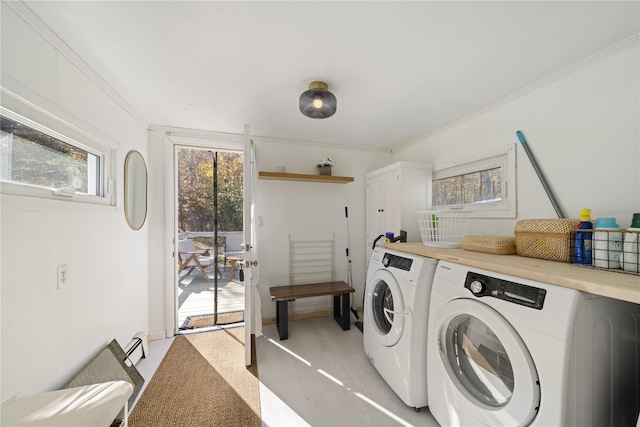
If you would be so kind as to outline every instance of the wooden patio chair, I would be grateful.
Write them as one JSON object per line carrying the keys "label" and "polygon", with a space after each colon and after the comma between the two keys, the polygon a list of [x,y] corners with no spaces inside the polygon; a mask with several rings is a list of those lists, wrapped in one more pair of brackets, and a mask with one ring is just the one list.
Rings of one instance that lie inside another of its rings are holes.
{"label": "wooden patio chair", "polygon": [[194,269],[198,268],[206,280],[212,280],[206,271],[207,268],[215,264],[216,272],[222,277],[221,273],[218,266],[216,257],[210,254],[210,249],[196,250],[194,243],[191,239],[187,239],[178,241],[178,251],[179,273],[188,268],[187,275],[190,275]]}

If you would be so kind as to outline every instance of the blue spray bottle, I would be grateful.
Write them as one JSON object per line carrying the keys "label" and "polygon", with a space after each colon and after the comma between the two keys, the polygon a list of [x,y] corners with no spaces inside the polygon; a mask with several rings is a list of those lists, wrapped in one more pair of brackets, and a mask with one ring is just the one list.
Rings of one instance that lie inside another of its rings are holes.
{"label": "blue spray bottle", "polygon": [[591,220],[591,209],[587,208],[583,208],[580,215],[581,219],[580,223],[578,224],[575,241],[574,259],[574,263],[585,265],[592,265],[592,234],[593,224]]}

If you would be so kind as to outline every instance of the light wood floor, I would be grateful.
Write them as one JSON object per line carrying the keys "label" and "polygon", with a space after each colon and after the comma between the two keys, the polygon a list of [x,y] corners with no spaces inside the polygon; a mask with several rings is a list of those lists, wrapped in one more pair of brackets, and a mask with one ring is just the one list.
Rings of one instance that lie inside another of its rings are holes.
{"label": "light wood floor", "polygon": [[355,326],[344,332],[332,318],[322,318],[289,322],[289,339],[279,341],[275,325],[264,325],[263,336],[256,338],[258,366],[261,390],[261,406],[263,425],[270,426],[310,425],[315,426],[385,426],[398,425],[439,426],[426,407],[417,412],[404,404],[384,381],[366,357],[363,347],[363,335]]}
{"label": "light wood floor", "polygon": [[[262,420],[263,426],[272,427],[279,426],[439,426],[426,407],[416,412],[401,401],[379,375],[364,353],[362,333],[354,327],[344,332],[332,318],[320,318],[289,322],[289,340],[279,341],[275,325],[264,325],[262,336],[256,338]],[[141,360],[136,366],[145,379],[145,387],[171,344],[172,339],[150,342],[150,357]]]}

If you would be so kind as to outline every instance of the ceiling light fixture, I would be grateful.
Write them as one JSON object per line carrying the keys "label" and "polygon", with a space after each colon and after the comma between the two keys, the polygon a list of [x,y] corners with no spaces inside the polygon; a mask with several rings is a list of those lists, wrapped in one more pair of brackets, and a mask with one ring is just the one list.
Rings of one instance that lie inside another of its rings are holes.
{"label": "ceiling light fixture", "polygon": [[322,119],[330,117],[336,112],[337,106],[337,99],[332,93],[328,91],[328,86],[325,82],[315,81],[309,84],[309,89],[302,93],[299,100],[299,108],[302,114],[308,117],[316,119]]}

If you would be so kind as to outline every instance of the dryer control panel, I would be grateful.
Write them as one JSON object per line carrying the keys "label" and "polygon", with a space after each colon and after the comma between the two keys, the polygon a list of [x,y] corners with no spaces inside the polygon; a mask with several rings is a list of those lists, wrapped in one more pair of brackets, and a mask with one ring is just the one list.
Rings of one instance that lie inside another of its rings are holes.
{"label": "dryer control panel", "polygon": [[399,256],[387,253],[385,253],[382,262],[383,266],[387,268],[392,267],[407,271],[410,271],[413,260],[409,258],[406,258]]}
{"label": "dryer control panel", "polygon": [[492,297],[539,310],[543,308],[544,301],[546,294],[546,290],[539,288],[496,278],[468,271],[465,281],[464,287],[470,290],[473,295],[477,297]]}

